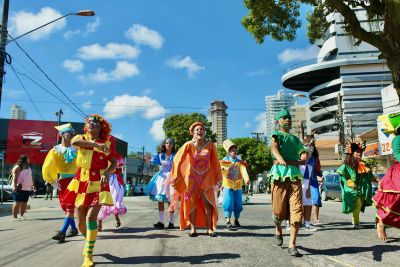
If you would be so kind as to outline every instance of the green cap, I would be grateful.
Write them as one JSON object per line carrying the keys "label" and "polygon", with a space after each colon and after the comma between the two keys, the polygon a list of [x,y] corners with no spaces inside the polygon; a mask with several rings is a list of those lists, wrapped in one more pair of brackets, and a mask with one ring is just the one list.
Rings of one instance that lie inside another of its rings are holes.
{"label": "green cap", "polygon": [[285,109],[282,109],[279,113],[275,114],[274,119],[275,117],[275,121],[277,121],[281,118],[287,116],[291,119],[291,115],[288,110],[284,108]]}

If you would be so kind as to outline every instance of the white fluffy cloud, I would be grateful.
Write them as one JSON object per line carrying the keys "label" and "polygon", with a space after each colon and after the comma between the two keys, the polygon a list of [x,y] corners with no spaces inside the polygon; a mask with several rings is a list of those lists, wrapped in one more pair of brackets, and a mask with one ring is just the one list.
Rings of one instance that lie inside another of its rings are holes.
{"label": "white fluffy cloud", "polygon": [[[45,24],[49,22],[62,16],[62,14],[56,10],[52,8],[48,7],[43,7],[38,13],[34,13],[25,11],[19,11],[13,14],[10,19],[10,23],[9,30],[12,36],[16,37]],[[64,28],[66,24],[66,19],[61,19],[42,28],[27,36],[26,37],[34,40],[38,40],[45,37],[49,36],[51,33]]]}
{"label": "white fluffy cloud", "polygon": [[149,132],[152,136],[155,141],[162,141],[165,137],[165,133],[162,127],[164,122],[165,118],[164,118],[157,120],[153,121],[152,125]]}
{"label": "white fluffy cloud", "polygon": [[104,46],[102,46],[96,43],[88,46],[84,46],[78,49],[78,57],[85,60],[111,59],[132,59],[137,58],[140,53],[139,49],[133,46],[127,44],[109,43]]}
{"label": "white fluffy cloud", "polygon": [[68,71],[73,72],[81,72],[83,70],[84,66],[84,64],[79,60],[65,60],[63,63],[63,67],[67,69]]}
{"label": "white fluffy cloud", "polygon": [[89,101],[87,101],[83,103],[82,106],[84,109],[90,109],[92,107],[92,103]]}
{"label": "white fluffy cloud", "polygon": [[309,47],[302,49],[286,49],[278,55],[278,57],[279,61],[283,64],[290,62],[297,61],[302,61],[316,58],[318,53],[318,48],[315,46],[309,46]]}
{"label": "white fluffy cloud", "polygon": [[107,72],[102,68],[98,68],[96,72],[94,73],[89,73],[89,74],[85,76],[80,76],[83,81],[89,80],[88,81],[95,83],[104,83],[116,81],[120,81],[140,74],[140,72],[136,64],[133,64],[126,61],[118,61],[115,69],[109,72]]}
{"label": "white fluffy cloud", "polygon": [[177,56],[168,60],[167,61],[167,65],[173,68],[178,69],[186,69],[188,73],[188,76],[191,77],[196,73],[200,71],[205,69],[205,67],[199,65],[195,62],[192,60],[190,56],[182,57]]}
{"label": "white fluffy cloud", "polygon": [[150,29],[142,25],[138,24],[133,24],[125,33],[125,37],[129,39],[134,41],[136,43],[142,45],[147,45],[155,49],[159,49],[162,47],[164,40],[162,36],[156,31]]}
{"label": "white fluffy cloud", "polygon": [[147,96],[133,96],[125,94],[126,95],[115,96],[113,99],[106,102],[105,106],[103,110],[106,117],[110,119],[115,119],[125,117],[130,117],[134,116],[138,114],[143,117],[147,119],[154,119],[164,115],[166,113],[166,109],[160,105],[158,101],[151,98]]}
{"label": "white fluffy cloud", "polygon": [[66,40],[72,39],[71,38],[75,35],[81,34],[79,33],[81,32],[80,29],[75,29],[77,30],[70,30],[64,33],[63,36]]}
{"label": "white fluffy cloud", "polygon": [[85,34],[93,33],[97,31],[97,30],[100,25],[100,18],[98,17],[96,17],[94,22],[91,22],[87,23],[86,27],[86,31]]}
{"label": "white fluffy cloud", "polygon": [[266,132],[266,116],[265,112],[259,114],[255,117],[254,121],[257,123],[256,132],[260,132],[265,134]]}
{"label": "white fluffy cloud", "polygon": [[78,91],[76,94],[76,96],[90,96],[94,95],[94,90],[92,89],[88,91],[81,90],[83,91]]}

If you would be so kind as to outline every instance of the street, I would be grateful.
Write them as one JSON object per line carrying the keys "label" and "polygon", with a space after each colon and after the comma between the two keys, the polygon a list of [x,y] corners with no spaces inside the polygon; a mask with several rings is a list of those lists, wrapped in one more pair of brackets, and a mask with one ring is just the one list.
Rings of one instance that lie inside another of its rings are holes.
{"label": "street", "polygon": [[[340,213],[340,202],[332,201],[323,202],[320,219],[324,226],[313,233],[301,229],[297,243],[299,251],[305,255],[300,258],[293,258],[287,253],[288,231],[284,231],[284,250],[273,243],[274,229],[271,217],[271,202],[270,195],[260,194],[251,197],[249,205],[245,205],[240,222],[244,226],[236,231],[226,230],[221,208],[219,208],[219,217],[218,237],[213,238],[203,234],[195,238],[188,237],[188,231],[172,230],[155,230],[152,226],[157,220],[157,205],[146,197],[129,197],[124,199],[129,212],[121,217],[122,225],[120,229],[115,228],[113,219],[104,222],[103,229],[100,233],[94,249],[94,260],[97,266],[114,266],[139,264],[143,266],[157,266],[161,265],[178,266],[186,266],[190,264],[207,264],[211,266],[399,266],[398,258],[400,246],[400,231],[393,229],[388,229],[389,243],[384,243],[378,239],[374,226],[374,208],[370,207],[360,217],[363,229],[352,230],[351,216]],[[1,247],[0,252],[1,266],[80,266],[82,262],[82,250],[84,243],[81,235],[67,239],[67,243],[59,244],[50,238],[62,223],[63,215],[58,204],[58,199],[48,200],[39,197],[28,201],[32,208],[26,213],[27,220],[12,222],[10,214],[3,209],[0,213],[0,233]],[[199,233],[205,233],[204,229],[199,229]]]}

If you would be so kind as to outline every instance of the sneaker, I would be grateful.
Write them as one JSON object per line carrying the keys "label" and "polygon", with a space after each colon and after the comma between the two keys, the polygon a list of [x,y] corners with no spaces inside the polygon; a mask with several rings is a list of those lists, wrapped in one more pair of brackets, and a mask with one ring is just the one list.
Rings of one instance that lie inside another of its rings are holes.
{"label": "sneaker", "polygon": [[300,257],[304,256],[294,247],[290,247],[292,248],[288,248],[288,252],[291,256],[296,257]]}
{"label": "sneaker", "polygon": [[19,217],[21,218],[17,218],[20,220],[26,220],[26,217],[24,216]]}
{"label": "sneaker", "polygon": [[315,222],[314,220],[313,226],[318,227],[322,227],[322,223],[318,220],[316,220]]}
{"label": "sneaker", "polygon": [[65,241],[65,234],[59,231],[60,232],[56,232],[58,233],[51,238],[54,240],[58,240],[58,243],[64,243]]}
{"label": "sneaker", "polygon": [[169,229],[174,229],[175,227],[173,223],[169,223],[167,227]]}
{"label": "sneaker", "polygon": [[275,244],[278,246],[282,246],[283,242],[283,238],[282,235],[275,235]]}
{"label": "sneaker", "polygon": [[18,218],[14,218],[13,216],[12,221],[18,221]]}
{"label": "sneaker", "polygon": [[314,227],[310,225],[305,225],[304,229],[307,231],[315,231],[318,230]]}
{"label": "sneaker", "polygon": [[230,230],[236,230],[235,226],[232,225],[230,221],[226,223],[226,228]]}
{"label": "sneaker", "polygon": [[152,226],[156,227],[154,228],[160,229],[164,229],[164,224],[160,222],[158,222]]}
{"label": "sneaker", "polygon": [[237,219],[236,219],[234,223],[234,225],[236,228],[240,228],[241,226],[241,225]]}
{"label": "sneaker", "polygon": [[71,228],[67,236],[68,237],[70,237],[77,236],[79,232],[78,233],[78,229],[74,228],[76,229],[73,229]]}

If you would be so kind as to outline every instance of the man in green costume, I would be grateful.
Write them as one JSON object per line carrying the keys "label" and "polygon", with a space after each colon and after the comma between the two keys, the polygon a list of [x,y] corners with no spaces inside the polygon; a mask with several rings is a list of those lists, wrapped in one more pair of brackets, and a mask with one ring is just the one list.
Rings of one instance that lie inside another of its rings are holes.
{"label": "man in green costume", "polygon": [[346,214],[352,213],[352,218],[353,228],[361,228],[360,224],[359,215],[361,211],[364,212],[366,206],[371,206],[372,202],[372,183],[373,175],[370,169],[361,160],[362,155],[365,148],[365,143],[350,143],[346,149],[346,157],[345,161],[337,170],[341,177],[340,183],[342,191],[342,212]]}

